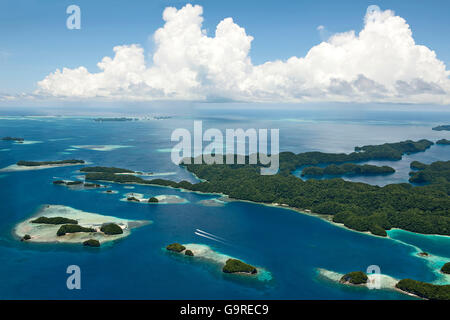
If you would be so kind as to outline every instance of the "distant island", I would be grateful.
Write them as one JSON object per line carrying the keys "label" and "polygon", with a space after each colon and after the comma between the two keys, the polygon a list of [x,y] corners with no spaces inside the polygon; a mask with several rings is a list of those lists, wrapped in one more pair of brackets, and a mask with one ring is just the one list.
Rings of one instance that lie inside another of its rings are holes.
{"label": "distant island", "polygon": [[53,183],[55,185],[61,185],[69,187],[84,188],[84,189],[101,188],[106,188],[107,186],[95,183],[88,183],[78,180],[74,181],[70,180],[54,180]]}
{"label": "distant island", "polygon": [[23,142],[24,140],[24,138],[14,137],[10,137],[9,136],[1,138],[1,140],[6,141],[10,141]]}
{"label": "distant island", "polygon": [[[358,152],[338,154],[317,152],[310,152],[295,154],[291,152],[281,152],[279,156],[280,162],[279,174],[272,175],[260,175],[262,165],[190,164],[181,164],[190,172],[203,181],[193,184],[187,181],[175,182],[170,180],[158,179],[147,180],[134,175],[92,172],[86,174],[86,180],[100,180],[121,183],[132,183],[173,187],[197,192],[227,194],[232,199],[253,201],[258,203],[277,204],[304,212],[313,212],[356,231],[367,232],[380,236],[387,236],[386,230],[397,228],[424,234],[433,234],[450,235],[450,200],[448,196],[450,188],[450,179],[447,173],[447,164],[440,162],[429,170],[433,171],[431,179],[426,178],[428,185],[414,186],[408,183],[391,184],[383,187],[347,181],[339,178],[303,181],[291,174],[298,167],[323,163],[333,163],[379,159],[400,160],[403,154],[424,151],[434,143],[427,140],[412,141],[408,140],[403,142],[357,147]],[[417,180],[412,172],[413,182]]]}
{"label": "distant island", "polygon": [[445,139],[441,139],[437,141],[436,144],[441,145],[450,145],[450,140]]}
{"label": "distant island", "polygon": [[99,122],[120,122],[131,121],[150,120],[163,120],[173,118],[170,116],[143,116],[141,117],[102,117],[93,119],[94,121]]}
{"label": "distant island", "polygon": [[346,284],[352,284],[356,285],[365,284],[367,283],[368,279],[367,275],[364,272],[360,271],[354,271],[356,272],[352,272],[348,273],[341,277],[340,282]]}
{"label": "distant island", "polygon": [[121,117],[119,118],[95,118],[94,121],[99,122],[112,122],[116,121],[120,122],[127,121],[132,121],[137,119],[131,118]]}
{"label": "distant island", "polygon": [[[370,158],[366,160],[382,159],[391,160],[400,160],[403,154],[410,154],[418,152],[424,151],[430,147],[434,142],[424,139],[415,142],[411,140],[408,140],[395,143],[387,143],[380,145],[368,145],[361,147],[355,147],[355,151],[359,152],[363,151]],[[349,154],[350,158],[354,157],[354,154]],[[357,161],[356,160],[349,160],[351,161]]]}
{"label": "distant island", "polygon": [[150,176],[154,174],[151,172],[134,171],[132,170],[114,167],[93,166],[95,167],[84,167],[80,169],[80,172],[95,173],[101,173],[122,174],[130,174],[140,176]]}
{"label": "distant island", "polygon": [[225,273],[240,273],[255,274],[257,273],[257,269],[255,267],[245,263],[237,259],[231,259],[231,258],[227,260],[225,266],[221,270]]}
{"label": "distant island", "polygon": [[365,164],[361,165],[349,163],[338,165],[333,164],[329,165],[324,168],[313,166],[304,168],[302,171],[301,176],[312,177],[318,177],[326,175],[342,176],[349,175],[380,175],[391,174],[395,172],[394,168],[387,166],[378,166]]}
{"label": "distant island", "polygon": [[113,167],[107,167],[95,166],[93,167],[84,167],[79,170],[82,172],[95,172],[114,173],[135,173],[135,171],[131,170]]}
{"label": "distant island", "polygon": [[140,220],[130,220],[86,212],[61,205],[44,205],[36,215],[20,223],[15,227],[14,232],[22,241],[27,242],[58,243],[79,243],[85,246],[98,246],[102,243],[119,239],[130,235],[131,229],[148,224],[150,221]]}
{"label": "distant island", "polygon": [[73,159],[69,160],[49,161],[24,161],[22,160],[15,163],[19,166],[48,166],[67,165],[83,164],[86,162],[83,160],[78,160]]}
{"label": "distant island", "polygon": [[70,160],[46,161],[27,161],[21,160],[16,163],[1,169],[0,168],[0,172],[10,172],[19,171],[36,170],[54,168],[66,166],[73,166],[86,164],[84,160],[78,160],[72,159]]}
{"label": "distant island", "polygon": [[439,131],[450,131],[450,125],[438,125],[440,126],[433,127],[432,130]]}

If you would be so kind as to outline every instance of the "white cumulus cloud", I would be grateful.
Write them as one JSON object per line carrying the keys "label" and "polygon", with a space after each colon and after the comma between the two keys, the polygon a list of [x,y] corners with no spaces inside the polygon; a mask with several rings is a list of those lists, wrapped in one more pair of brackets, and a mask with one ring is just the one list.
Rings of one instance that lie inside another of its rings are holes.
{"label": "white cumulus cloud", "polygon": [[188,4],[180,9],[169,7],[163,11],[164,25],[154,33],[155,50],[151,62],[147,65],[144,56],[144,50],[137,44],[114,46],[114,57],[105,57],[97,64],[101,72],[91,73],[83,66],[73,69],[57,70],[38,82],[37,95],[65,98],[84,99],[99,98],[133,100],[198,100],[211,101],[219,99],[246,101],[298,102],[315,101],[384,102],[433,103],[450,104],[450,73],[443,62],[437,59],[435,52],[425,46],[416,44],[412,36],[412,32],[406,21],[389,10],[383,11],[370,7],[365,16],[363,29],[358,33],[351,31],[336,34],[310,49],[304,57],[292,57],[284,61],[270,61],[260,65],[254,65],[249,55],[253,38],[230,18],[226,18],[217,25],[214,36],[208,36],[202,25],[202,6]]}

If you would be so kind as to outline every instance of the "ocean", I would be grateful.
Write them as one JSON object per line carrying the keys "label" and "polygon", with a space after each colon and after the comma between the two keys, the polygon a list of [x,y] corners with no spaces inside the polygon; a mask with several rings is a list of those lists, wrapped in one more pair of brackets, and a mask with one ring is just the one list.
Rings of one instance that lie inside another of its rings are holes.
{"label": "ocean", "polygon": [[[79,191],[51,184],[54,179],[80,179],[79,166],[0,173],[0,299],[414,299],[393,290],[350,287],[327,280],[317,272],[319,268],[341,273],[359,270],[365,271],[371,265],[379,266],[382,273],[398,279],[408,278],[439,283],[443,281],[436,268],[450,260],[449,237],[425,236],[399,230],[391,230],[388,238],[381,238],[345,229],[318,218],[290,210],[246,202],[228,202],[215,206],[206,206],[202,200],[217,199],[219,195],[191,193],[164,187],[135,185],[131,190],[126,185],[105,183],[118,194],[106,194],[97,189]],[[303,152],[307,151],[352,152],[355,146],[407,140],[450,138],[450,132],[430,130],[433,126],[448,123],[449,113],[439,112],[373,111],[369,112],[297,110],[244,110],[198,109],[189,114],[166,119],[119,122],[95,122],[92,117],[69,116],[48,117],[0,116],[0,136],[24,137],[27,143],[21,144],[0,140],[0,169],[22,160],[46,160],[83,159],[91,165],[112,166],[153,173],[164,179],[198,181],[188,172],[170,161],[170,150],[176,144],[169,138],[176,127],[193,130],[193,120],[202,120],[204,129],[275,128],[280,129],[280,151]],[[37,212],[43,204],[65,205],[83,211],[136,220],[150,220],[154,223],[133,230],[130,236],[98,248],[86,248],[80,245],[20,242],[13,234],[14,226]],[[272,277],[263,281],[237,276],[225,276],[215,264],[175,257],[164,250],[165,246],[172,242],[205,244],[216,251],[245,261],[269,271]],[[424,152],[405,156],[399,161],[372,161],[368,163],[395,167],[396,173],[387,176],[349,177],[344,179],[380,185],[407,182],[410,162],[416,160],[426,163],[450,159],[450,147],[434,145]],[[173,195],[186,199],[186,203],[150,205],[120,201],[128,192],[142,193],[146,196]],[[66,285],[68,265],[78,265],[81,270],[81,290],[69,290]],[[202,230],[223,240],[217,241],[197,235],[196,230]],[[416,254],[421,251],[429,252],[432,258],[422,258]]]}

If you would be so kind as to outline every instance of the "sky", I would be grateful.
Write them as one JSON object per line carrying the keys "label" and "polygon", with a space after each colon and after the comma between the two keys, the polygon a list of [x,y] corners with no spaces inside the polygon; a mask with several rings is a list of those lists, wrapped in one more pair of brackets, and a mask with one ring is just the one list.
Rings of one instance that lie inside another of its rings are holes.
{"label": "sky", "polygon": [[[99,101],[174,101],[300,103],[306,102],[405,103],[448,105],[450,101],[450,51],[448,13],[450,9],[450,1],[394,0],[373,2],[364,0],[268,1],[205,0],[192,2],[156,0],[151,1],[83,0],[1,0],[0,5],[0,104],[28,105],[72,101],[87,104]],[[66,25],[68,5],[78,5],[81,12],[81,29],[68,29]]]}

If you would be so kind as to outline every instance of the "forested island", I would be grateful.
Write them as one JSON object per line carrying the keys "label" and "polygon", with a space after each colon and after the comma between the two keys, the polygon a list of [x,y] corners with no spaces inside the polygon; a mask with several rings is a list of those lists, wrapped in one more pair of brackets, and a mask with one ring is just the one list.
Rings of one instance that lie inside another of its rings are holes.
{"label": "forested island", "polygon": [[333,164],[329,165],[324,168],[314,166],[303,168],[301,175],[303,177],[318,177],[326,175],[334,176],[357,175],[376,175],[391,174],[395,172],[394,168],[387,166],[378,166],[365,164],[361,165],[349,163],[343,163],[345,164],[337,165]]}
{"label": "forested island", "polygon": [[417,141],[408,140],[395,143],[387,143],[379,145],[368,145],[360,147],[355,147],[355,152],[347,154],[343,153],[308,152],[296,154],[290,152],[280,152],[280,174],[284,175],[288,175],[297,168],[308,165],[327,164],[335,164],[349,162],[358,162],[374,160],[400,160],[404,154],[410,154],[424,151],[433,145],[433,142],[425,139]]}
{"label": "forested island", "polygon": [[99,246],[101,243],[118,239],[128,236],[133,228],[139,227],[150,223],[150,221],[138,220],[130,220],[109,216],[86,212],[69,207],[58,205],[44,205],[36,215],[16,225],[14,231],[16,235],[21,241],[30,242],[55,243],[79,243],[85,246]]}
{"label": "forested island", "polygon": [[[423,151],[433,144],[430,140],[422,140],[415,142],[409,140],[402,142],[357,148],[357,152],[346,154],[335,154],[316,152],[311,152],[296,154],[289,152],[280,152],[280,173],[273,175],[260,175],[261,165],[183,164],[187,170],[204,181],[193,184],[187,181],[176,182],[162,179],[146,180],[133,175],[106,173],[87,173],[86,180],[103,180],[120,183],[133,183],[158,185],[210,193],[223,193],[234,199],[251,201],[270,204],[279,203],[302,211],[309,210],[315,213],[331,215],[334,222],[343,224],[350,229],[363,232],[368,231],[375,235],[386,236],[386,230],[397,228],[425,234],[433,234],[450,235],[450,182],[448,178],[433,179],[425,186],[414,186],[408,183],[392,184],[383,187],[348,181],[338,178],[323,180],[313,180],[303,181],[290,173],[298,166],[312,164],[348,161],[352,159],[366,160],[379,159],[396,159],[403,154]],[[437,170],[443,170],[444,166],[437,165]]]}
{"label": "forested island", "polygon": [[83,164],[86,162],[83,160],[69,159],[71,160],[48,161],[24,161],[22,160],[15,163],[19,166],[32,166],[30,167],[37,166],[58,165],[66,165],[70,164],[71,165],[79,164]]}
{"label": "forested island", "polygon": [[14,137],[7,136],[7,137],[0,138],[2,139],[0,140],[6,141],[10,141],[23,142],[24,140],[24,138]]}
{"label": "forested island", "polygon": [[432,284],[410,279],[403,279],[396,284],[396,288],[423,298],[433,300],[450,300],[450,285],[440,285]]}
{"label": "forested island", "polygon": [[111,167],[93,166],[95,167],[84,167],[79,170],[82,172],[93,172],[112,173],[135,173],[135,171],[121,168]]}
{"label": "forested island", "polygon": [[130,121],[137,120],[133,118],[121,117],[115,118],[95,118],[94,121],[99,122],[119,122]]}
{"label": "forested island", "polygon": [[171,251],[179,253],[185,250],[186,248],[186,247],[178,243],[174,243],[167,245],[166,248],[169,251]]}
{"label": "forested island", "polygon": [[410,172],[409,182],[413,183],[426,184],[431,184],[429,183],[438,184],[445,184],[450,182],[450,161],[436,161],[429,165],[424,164],[417,161],[415,161],[410,164],[411,169],[419,170]]}
{"label": "forested island", "polygon": [[438,125],[440,126],[433,127],[432,130],[439,131],[450,131],[450,125]]}
{"label": "forested island", "polygon": [[445,139],[441,139],[437,141],[436,144],[441,145],[450,145],[450,140]]}
{"label": "forested island", "polygon": [[55,225],[62,224],[78,224],[78,221],[76,220],[63,217],[48,217],[42,216],[38,218],[30,221],[31,223],[46,224],[51,224]]}

